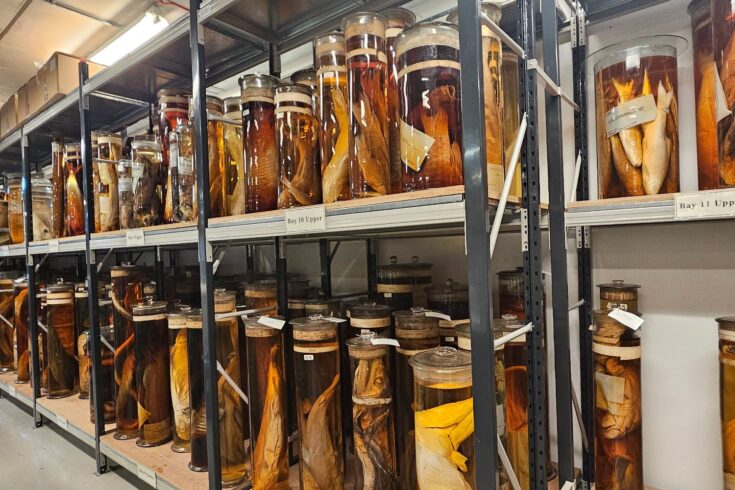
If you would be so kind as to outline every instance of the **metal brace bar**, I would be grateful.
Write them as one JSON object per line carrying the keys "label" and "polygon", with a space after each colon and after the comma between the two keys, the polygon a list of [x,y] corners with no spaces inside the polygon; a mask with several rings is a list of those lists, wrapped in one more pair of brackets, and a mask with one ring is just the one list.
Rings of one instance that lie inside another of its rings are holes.
{"label": "metal brace bar", "polygon": [[583,419],[578,397],[576,389],[572,382],[572,400],[574,409],[579,426],[581,434],[582,439],[583,447],[585,451],[589,448],[589,439]]}
{"label": "metal brace bar", "polygon": [[533,329],[533,324],[530,322],[524,326],[520,328],[500,337],[494,341],[494,348],[496,349],[511,341],[516,338],[529,332]]}
{"label": "metal brace bar", "polygon": [[585,299],[582,299],[574,303],[569,306],[569,310],[570,312],[580,307],[585,304]]}
{"label": "metal brace bar", "polygon": [[40,268],[47,259],[49,256],[49,254],[44,254],[41,259],[35,266],[35,271],[38,272]]}
{"label": "metal brace bar", "polygon": [[42,328],[43,331],[44,329],[44,332],[48,333],[48,329],[46,325],[44,325],[41,321],[37,320],[37,325]]}
{"label": "metal brace bar", "polygon": [[515,40],[511,37],[499,26],[483,13],[481,13],[481,21],[485,27],[489,28],[494,33],[502,40],[503,44],[507,45],[512,51],[522,59],[526,60],[526,54],[521,46],[515,42]]}
{"label": "metal brace bar", "polygon": [[552,80],[539,64],[536,59],[528,59],[526,63],[527,70],[535,70],[539,76],[537,80],[543,84],[546,91],[552,95],[561,97],[562,100],[572,107],[575,111],[579,112],[579,107],[575,101],[564,93],[562,89]]}
{"label": "metal brace bar", "polygon": [[124,103],[141,107],[148,107],[149,103],[144,101],[109,93],[96,91],[91,93],[92,96],[103,99]]}
{"label": "metal brace bar", "polygon": [[139,252],[137,256],[133,259],[132,264],[137,264],[138,260],[141,258],[144,253],[145,252]]}
{"label": "metal brace bar", "polygon": [[572,482],[568,481],[561,487],[561,490],[574,490],[576,487],[576,482]]}
{"label": "metal brace bar", "polygon": [[1,320],[5,323],[12,329],[14,329],[15,328],[12,322],[11,322],[6,318],[2,315],[0,315],[0,320]]}
{"label": "metal brace bar", "polygon": [[215,275],[221,262],[229,249],[231,242],[227,242],[224,248],[218,249],[215,255],[215,259],[213,263],[213,275]]}
{"label": "metal brace bar", "polygon": [[568,203],[575,202],[576,200],[576,193],[580,174],[582,158],[581,157],[581,152],[578,153],[575,163],[575,167],[573,180],[571,189],[569,194]]}
{"label": "metal brace bar", "polygon": [[99,273],[104,265],[105,261],[106,261],[113,251],[114,249],[111,248],[103,257],[101,261],[100,260],[97,266],[97,272]]}
{"label": "metal brace bar", "polygon": [[343,241],[337,241],[335,244],[335,245],[330,254],[329,260],[330,264],[332,263],[340,246],[342,242]]}
{"label": "metal brace bar", "polygon": [[510,480],[512,486],[514,490],[521,490],[522,488],[516,474],[508,457],[501,439],[500,440],[500,435],[497,435],[498,454]]}

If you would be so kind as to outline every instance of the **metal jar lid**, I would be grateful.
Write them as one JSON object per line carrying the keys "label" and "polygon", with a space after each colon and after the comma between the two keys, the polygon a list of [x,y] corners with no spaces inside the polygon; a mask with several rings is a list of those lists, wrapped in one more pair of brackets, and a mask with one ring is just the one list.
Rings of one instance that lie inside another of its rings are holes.
{"label": "metal jar lid", "polygon": [[629,283],[626,283],[622,280],[616,279],[609,283],[596,284],[596,286],[602,289],[615,289],[620,290],[637,289],[641,288],[641,285]]}
{"label": "metal jar lid", "polygon": [[311,316],[291,320],[290,322],[293,327],[293,337],[295,340],[310,341],[316,341],[337,339],[337,323],[327,320],[322,315],[316,314]]}
{"label": "metal jar lid", "polygon": [[155,301],[152,297],[148,297],[145,301],[132,307],[133,321],[140,322],[155,320],[162,320],[166,319],[167,302],[163,301]]}
{"label": "metal jar lid", "polygon": [[423,380],[437,383],[447,381],[471,383],[472,376],[471,367],[471,357],[468,352],[459,350],[451,347],[442,346],[416,354],[409,359],[409,363],[413,368],[415,377]]}

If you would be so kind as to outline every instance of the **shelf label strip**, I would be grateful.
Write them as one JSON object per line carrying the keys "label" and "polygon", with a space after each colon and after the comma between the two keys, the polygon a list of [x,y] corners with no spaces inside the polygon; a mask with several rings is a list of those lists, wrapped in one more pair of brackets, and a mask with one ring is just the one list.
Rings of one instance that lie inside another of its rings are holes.
{"label": "shelf label strip", "polygon": [[703,218],[723,218],[735,216],[735,189],[729,189],[704,192],[688,193],[680,194],[675,195],[675,220],[687,220]]}

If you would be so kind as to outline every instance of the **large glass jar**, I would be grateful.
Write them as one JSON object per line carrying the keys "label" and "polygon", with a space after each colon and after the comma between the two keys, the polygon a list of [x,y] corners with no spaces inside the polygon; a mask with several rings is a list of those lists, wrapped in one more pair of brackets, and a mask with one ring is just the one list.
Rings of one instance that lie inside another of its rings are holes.
{"label": "large glass jar", "polygon": [[385,48],[385,17],[379,14],[362,12],[353,14],[345,18],[342,25],[345,36],[348,83],[348,93],[351,137],[349,147],[351,197],[356,198],[390,194],[391,187],[388,130],[387,103],[385,93],[385,82],[387,58]]}
{"label": "large glass jar", "polygon": [[[90,391],[91,363],[91,354],[87,351],[90,332],[88,298],[88,292],[85,283],[78,283],[74,285],[74,310],[75,314],[74,329],[74,334],[77,344],[77,350],[79,374],[78,373],[79,385],[79,399],[88,399]],[[106,325],[106,320],[102,316],[100,310],[100,321],[101,325]]]}
{"label": "large glass jar", "polygon": [[432,287],[426,288],[428,308],[445,314],[451,318],[450,320],[440,319],[440,324],[442,341],[442,345],[446,345],[457,346],[455,327],[456,325],[467,322],[469,318],[469,305],[468,288],[467,286],[454,281],[451,278],[446,280],[443,286]]}
{"label": "large glass jar", "polygon": [[[717,122],[717,149],[719,157],[719,187],[730,187],[735,186],[735,118],[732,114],[735,104],[735,5],[725,0],[712,0],[711,5],[712,10],[711,14],[713,21],[712,27],[714,51],[714,59],[718,73],[721,86],[715,88],[715,93],[707,96],[709,101],[698,98],[697,103],[698,107],[706,104],[714,107],[714,111]],[[719,91],[719,96],[724,92],[724,101],[717,101],[716,95]]]}
{"label": "large glass jar", "polygon": [[175,452],[189,452],[191,433],[190,419],[187,336],[186,318],[191,308],[177,310],[168,314],[168,319],[171,396],[174,423],[173,432],[173,442],[171,449]]}
{"label": "large glass jar", "polygon": [[415,433],[417,468],[417,479],[419,488],[438,488],[473,489],[475,468],[474,453],[474,430],[471,361],[469,353],[457,350],[451,347],[440,347],[414,355],[408,362],[413,367],[414,381]]}
{"label": "large glass jar", "polygon": [[626,283],[622,280],[614,280],[610,283],[600,284],[596,286],[600,288],[600,310],[607,310],[618,309],[635,312],[638,311],[638,290],[641,286],[637,284],[630,284]]}
{"label": "large glass jar", "polygon": [[[48,343],[48,335],[44,329],[40,329],[38,337],[38,347],[40,367],[40,380],[41,394],[48,394],[48,356],[46,352]],[[47,301],[46,284],[40,281],[37,285],[36,295],[37,315],[37,320],[47,326],[47,314],[48,308]],[[33,388],[33,377],[31,372],[30,381]]]}
{"label": "large glass jar", "polygon": [[[504,50],[502,57],[501,77],[503,101],[503,107],[504,173],[507,174],[511,163],[510,158],[513,146],[520,127],[520,102],[519,91],[520,87],[519,72],[519,58],[517,54],[509,50]],[[518,197],[522,196],[521,165],[517,163],[509,192],[510,196]]]}
{"label": "large glass jar", "polygon": [[276,313],[277,307],[277,286],[275,280],[263,280],[261,281],[247,282],[241,285],[246,307],[249,309],[258,309],[271,308],[271,311],[264,312],[263,314]]}
{"label": "large glass jar", "polygon": [[18,275],[12,272],[0,272],[0,317],[0,357],[0,373],[8,372],[13,370],[15,366],[13,345],[14,337],[13,319],[14,301],[13,291],[14,279]]}
{"label": "large glass jar", "polygon": [[210,217],[220,217],[225,216],[225,204],[227,197],[227,190],[224,184],[224,131],[223,114],[224,110],[223,101],[217,97],[207,96],[206,101],[207,123],[208,164],[209,172],[210,212]]}
{"label": "large glass jar", "polygon": [[190,401],[191,452],[190,461],[188,466],[191,471],[204,472],[208,469],[206,434],[207,429],[206,422],[206,407],[204,398],[203,353],[202,321],[201,310],[193,309],[186,316],[187,345],[189,369],[188,376],[190,395]]}
{"label": "large glass jar", "polygon": [[133,218],[134,214],[133,209],[134,196],[133,185],[132,162],[127,159],[119,160],[117,167],[118,177],[118,192],[119,214],[119,221],[120,229],[126,229],[133,228]]}
{"label": "large glass jar", "polygon": [[191,124],[180,121],[177,126],[176,130],[169,133],[169,182],[164,213],[165,222],[188,222],[196,220],[198,207],[195,162],[193,155],[193,129]]}
{"label": "large glass jar", "polygon": [[507,314],[514,315],[520,320],[525,320],[525,278],[522,267],[514,270],[502,271],[497,273],[498,277],[499,313],[501,317]]}
{"label": "large glass jar", "polygon": [[[118,164],[116,160],[93,159],[93,178],[94,200],[95,222],[95,232],[102,232],[113,231],[119,229],[119,197],[117,168]],[[106,145],[99,148],[107,148],[111,145]]]}
{"label": "large glass jar", "polygon": [[367,332],[348,341],[352,387],[352,416],[353,440],[355,451],[355,488],[394,489],[396,484],[396,453],[393,420],[393,392],[391,384],[391,349],[385,345],[373,345],[371,341],[376,335],[372,332]]}
{"label": "large glass jar", "polygon": [[673,36],[652,36],[625,41],[605,48],[590,56],[594,65],[599,198],[661,194],[679,191],[678,103],[677,46],[684,46],[684,39]]}
{"label": "large glass jar", "polygon": [[275,120],[275,106],[273,88],[280,82],[274,77],[261,74],[245,75],[240,80],[244,135],[245,166],[247,207],[248,213],[272,210],[276,209],[278,196],[278,177]]}
{"label": "large glass jar", "polygon": [[224,100],[225,113],[224,117],[230,122],[224,122],[224,183],[226,191],[225,212],[226,216],[244,214],[246,210],[246,194],[244,160],[242,114],[240,97],[230,97]]}
{"label": "large glass jar", "polygon": [[47,316],[48,342],[46,352],[48,356],[48,398],[60,398],[72,395],[76,392],[75,381],[79,373],[76,352],[77,338],[75,334],[74,284],[70,283],[60,283],[47,286],[47,301],[48,309]]}
{"label": "large glass jar", "polygon": [[[402,185],[404,191],[459,185],[463,184],[461,147],[462,143],[459,74],[459,36],[457,27],[446,23],[421,23],[401,32],[396,42],[396,55],[400,92],[401,135]],[[502,160],[498,165],[502,173]]]}
{"label": "large glass jar", "polygon": [[92,155],[95,158],[112,161],[119,161],[122,157],[122,139],[120,135],[113,133],[102,131],[96,131],[97,135],[97,153]]}
{"label": "large glass jar", "polygon": [[735,483],[735,317],[722,317],[716,319],[719,329],[720,390],[720,407],[722,430],[723,469],[724,475],[724,489],[730,490]]}
{"label": "large glass jar", "polygon": [[[100,351],[100,373],[99,382],[100,392],[103,404],[103,418],[106,423],[114,423],[116,420],[115,397],[114,352],[114,329],[112,325],[100,326],[100,338],[105,340],[101,342]],[[94,390],[90,388],[90,422],[95,423],[95,395]],[[91,357],[91,342],[86,346],[87,352]]]}
{"label": "large glass jar", "polygon": [[16,244],[24,242],[24,229],[23,206],[21,183],[21,178],[17,175],[8,176],[8,223],[10,239],[11,243]]}
{"label": "large glass jar", "polygon": [[332,32],[318,37],[314,41],[315,56],[318,79],[318,105],[316,114],[320,125],[319,135],[322,189],[322,199],[324,203],[350,199],[349,174],[349,129],[348,108],[346,100],[347,94],[347,79],[346,75],[344,34],[340,32]]}
{"label": "large glass jar", "polygon": [[161,187],[157,176],[160,175],[163,163],[160,143],[151,135],[133,141],[131,145],[133,200],[133,213],[132,228],[146,227],[161,224],[163,214]]}
{"label": "large glass jar", "polygon": [[304,301],[305,316],[309,316],[313,314],[320,314],[324,316],[329,316],[334,317],[339,315],[341,310],[340,300],[335,298],[336,299],[312,299]]}
{"label": "large glass jar", "polygon": [[288,461],[288,422],[283,333],[279,330],[262,325],[252,318],[245,322],[245,331],[247,340],[248,386],[250,429],[254,442],[251,459],[253,489],[284,488],[288,487],[289,466]]}
{"label": "large glass jar", "polygon": [[592,345],[595,374],[595,483],[597,488],[604,489],[643,488],[643,464],[641,388],[641,349],[639,332],[630,329],[608,316],[608,310],[593,311],[593,341]]}
{"label": "large glass jar", "polygon": [[278,155],[278,173],[279,177],[278,196],[278,208],[281,209],[321,203],[321,191],[318,161],[317,123],[311,108],[311,89],[303,85],[295,84],[280,84],[275,89],[276,117],[276,132]]}
{"label": "large glass jar", "polygon": [[64,149],[65,203],[65,236],[75,236],[84,234],[84,208],[83,185],[83,167],[81,156],[80,144],[77,142],[65,144]]}
{"label": "large glass jar", "polygon": [[168,341],[166,315],[166,302],[150,299],[133,306],[133,320],[135,332],[136,379],[139,435],[136,444],[141,447],[152,447],[161,445],[171,440],[172,432]]}
{"label": "large glass jar", "polygon": [[28,284],[26,280],[14,284],[14,313],[13,320],[15,335],[15,354],[17,374],[16,384],[24,384],[30,381],[29,341],[28,322],[29,309],[28,300]]}
{"label": "large glass jar", "polygon": [[296,381],[296,402],[300,439],[299,461],[301,488],[342,489],[344,470],[342,452],[342,432],[340,410],[340,358],[338,340],[337,324],[325,319],[320,315],[314,315],[310,317],[292,320],[293,332],[293,351]]}
{"label": "large glass jar", "polygon": [[64,215],[65,217],[65,184],[64,173],[65,169],[64,160],[64,151],[63,138],[60,136],[54,136],[51,145],[51,158],[52,174],[51,178],[52,184],[52,238],[60,238],[64,236],[65,232]]}
{"label": "large glass jar", "polygon": [[31,178],[32,202],[32,215],[33,237],[33,241],[47,240],[53,238],[52,220],[53,212],[53,200],[52,185],[50,181],[44,178],[42,173],[34,173]]}

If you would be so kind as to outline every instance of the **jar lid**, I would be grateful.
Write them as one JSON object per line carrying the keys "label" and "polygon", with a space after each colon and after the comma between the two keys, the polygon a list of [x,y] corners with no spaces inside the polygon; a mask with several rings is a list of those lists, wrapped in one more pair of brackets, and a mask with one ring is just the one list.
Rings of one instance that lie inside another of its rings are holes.
{"label": "jar lid", "polygon": [[134,316],[134,321],[136,316],[144,316],[153,315],[161,313],[165,313],[168,304],[164,301],[155,301],[152,297],[148,297],[145,301],[132,306],[132,312]]}
{"label": "jar lid", "polygon": [[350,356],[358,359],[373,358],[381,356],[386,354],[388,350],[388,345],[373,345],[371,339],[375,338],[376,336],[375,332],[367,330],[369,331],[364,331],[358,336],[349,339],[346,343],[348,350]]}
{"label": "jar lid", "polygon": [[[435,338],[438,340],[440,334],[439,319],[434,317],[428,317],[424,315],[427,310],[420,308],[413,308],[409,310],[394,311],[393,315],[396,320],[396,338],[401,339],[420,339]],[[418,310],[422,313],[413,313],[414,310]]]}
{"label": "jar lid", "polygon": [[516,269],[512,270],[501,271],[497,273],[500,280],[517,279],[525,280],[524,270],[523,267],[517,267]]}
{"label": "jar lid", "polygon": [[317,57],[322,54],[339,54],[343,55],[345,52],[345,42],[344,33],[338,31],[334,31],[316,37],[314,40],[314,47]]}
{"label": "jar lid", "polygon": [[69,142],[64,144],[64,151],[67,152],[79,152],[81,146],[79,142]]}
{"label": "jar lid", "polygon": [[720,329],[725,330],[731,331],[735,331],[735,316],[727,316],[725,317],[719,317],[714,320],[718,323]]}
{"label": "jar lid", "polygon": [[[423,46],[445,46],[459,50],[459,31],[457,25],[451,23],[438,21],[431,22],[422,22],[406,28],[397,37],[395,48],[397,57],[402,55],[408,51]],[[435,59],[441,55],[437,53],[432,53],[431,57]]]}
{"label": "jar lid", "polygon": [[[481,15],[483,15],[492,21],[496,24],[499,24],[502,14],[502,4],[492,1],[483,1],[480,5],[480,9]],[[446,21],[454,24],[459,25],[458,11],[455,8],[447,17]]]}
{"label": "jar lid", "polygon": [[201,309],[193,309],[186,313],[186,328],[191,329],[202,329],[202,313]]}
{"label": "jar lid", "polygon": [[46,287],[46,290],[51,293],[66,292],[72,292],[74,289],[74,283],[69,283],[63,282],[63,280],[59,280],[59,283],[51,284]]}
{"label": "jar lid", "polygon": [[[404,8],[397,7],[388,9],[381,12],[386,17],[386,37],[391,37],[391,28],[405,28],[415,23],[416,21],[416,17],[414,13]],[[398,33],[392,35],[394,36]]]}
{"label": "jar lid", "polygon": [[367,34],[376,36],[381,38],[385,38],[385,30],[386,18],[381,14],[373,12],[357,12],[344,17],[342,24],[342,29],[347,39],[355,36]]}
{"label": "jar lid", "polygon": [[[699,13],[699,16],[706,11],[708,14],[711,10],[711,4],[710,0],[694,0],[688,4],[687,8],[687,12],[690,16]],[[707,7],[705,11],[704,7]]]}
{"label": "jar lid", "polygon": [[397,322],[403,324],[407,322],[428,324],[435,323],[438,325],[439,318],[425,315],[425,314],[432,311],[422,307],[413,307],[407,310],[401,310],[393,312],[393,316],[395,317]]}
{"label": "jar lid", "polygon": [[228,291],[224,289],[215,289],[214,294],[214,305],[215,313],[225,313],[235,311],[236,307],[236,293],[232,291]]}
{"label": "jar lid", "polygon": [[317,310],[321,312],[325,312],[331,315],[337,314],[340,312],[340,308],[341,304],[339,299],[334,298],[334,299],[328,298],[330,299],[308,299],[303,301],[304,306],[307,311],[312,310]]}
{"label": "jar lid", "polygon": [[241,283],[244,291],[262,291],[269,290],[275,291],[277,287],[276,280],[267,279],[265,280],[260,280],[251,282]]}
{"label": "jar lid", "polygon": [[289,321],[293,327],[293,335],[294,339],[311,341],[333,339],[337,337],[337,323],[327,320],[321,314],[315,314],[307,317],[299,318]]}
{"label": "jar lid", "polygon": [[176,310],[167,314],[168,324],[168,329],[183,329],[187,327],[187,315],[191,312],[189,311]]}
{"label": "jar lid", "polygon": [[166,88],[160,89],[157,93],[157,98],[160,99],[163,97],[181,97],[185,98],[191,95],[190,91],[186,89],[172,88]]}
{"label": "jar lid", "polygon": [[409,362],[416,372],[417,375],[423,371],[429,372],[434,375],[440,375],[445,374],[450,375],[466,373],[471,379],[471,355],[467,352],[458,350],[452,347],[443,346],[419,353],[410,358]]}
{"label": "jar lid", "polygon": [[111,278],[127,276],[139,273],[140,272],[137,267],[133,264],[120,264],[122,265],[110,266],[110,274]]}
{"label": "jar lid", "polygon": [[316,71],[311,67],[309,68],[302,69],[293,73],[290,78],[292,83],[300,84],[305,85],[311,88],[312,90],[316,88],[317,84],[317,78]]}
{"label": "jar lid", "polygon": [[641,288],[641,285],[635,284],[626,283],[622,280],[616,279],[609,283],[597,284],[596,286],[600,288],[613,289],[636,289]]}
{"label": "jar lid", "polygon": [[147,296],[150,295],[155,295],[156,293],[156,284],[154,281],[150,281],[143,284],[143,294]]}
{"label": "jar lid", "polygon": [[377,304],[374,302],[367,302],[361,304],[355,305],[350,308],[350,316],[357,319],[364,318],[390,318],[391,314],[391,309],[389,306],[382,304]]}
{"label": "jar lid", "polygon": [[[278,329],[269,327],[258,322],[259,317],[256,316],[252,317],[244,318],[245,330],[245,335],[248,337],[273,337],[281,335],[282,331]],[[284,320],[283,316],[268,316],[271,318],[280,320]]]}
{"label": "jar lid", "polygon": [[260,73],[255,73],[242,76],[239,80],[239,83],[242,90],[246,90],[252,88],[267,88],[271,89],[281,82],[279,79],[271,75]]}
{"label": "jar lid", "polygon": [[242,119],[241,104],[240,97],[228,97],[224,99],[224,113],[228,114],[228,118],[234,118],[239,121]]}
{"label": "jar lid", "polygon": [[160,151],[161,145],[157,140],[151,139],[141,139],[135,138],[131,143],[131,149],[152,149]]}
{"label": "jar lid", "polygon": [[411,277],[411,264],[405,263],[398,263],[398,259],[397,256],[390,256],[390,264],[386,264],[378,265],[377,270],[377,274],[378,278],[394,278]]}
{"label": "jar lid", "polygon": [[592,65],[595,73],[609,66],[625,61],[632,55],[642,58],[648,56],[664,56],[675,57],[682,54],[688,48],[688,43],[686,39],[680,36],[670,35],[651,35],[632,39],[628,39],[602,48],[588,55],[586,59],[587,63]]}
{"label": "jar lid", "polygon": [[[458,342],[457,344],[460,349],[467,350],[471,350],[471,325],[468,321],[460,324],[456,325],[455,330],[458,338]],[[508,331],[504,330],[505,325],[501,319],[494,320],[493,339],[496,340],[503,336]],[[503,350],[503,344],[501,346],[494,348],[495,351],[499,351]]]}
{"label": "jar lid", "polygon": [[455,281],[450,278],[445,281],[444,285],[440,286],[427,287],[425,290],[427,292],[427,296],[430,300],[450,303],[451,302],[464,302],[468,301],[468,286]]}

